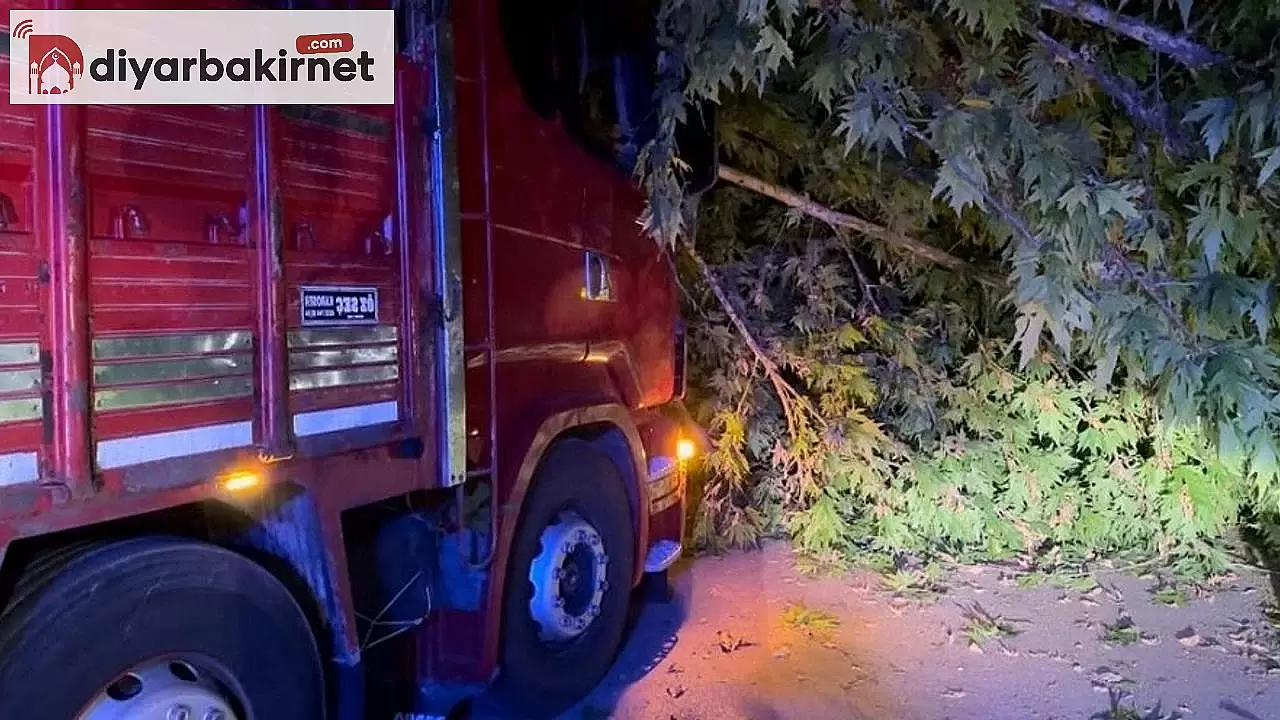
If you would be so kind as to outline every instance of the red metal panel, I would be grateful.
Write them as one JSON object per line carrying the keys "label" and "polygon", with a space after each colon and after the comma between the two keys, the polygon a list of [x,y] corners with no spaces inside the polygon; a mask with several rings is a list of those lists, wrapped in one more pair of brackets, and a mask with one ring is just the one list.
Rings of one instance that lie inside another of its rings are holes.
{"label": "red metal panel", "polygon": [[[296,411],[361,405],[400,398],[400,349],[414,333],[406,333],[403,300],[406,287],[400,248],[406,244],[411,248],[416,239],[403,235],[395,218],[398,207],[397,182],[401,174],[396,163],[396,118],[392,107],[325,107],[321,113],[283,118],[281,130],[282,219],[289,262],[285,265],[288,328],[300,329],[299,288],[310,284],[377,288],[379,298],[379,327],[396,332],[389,342],[396,354],[373,363],[343,362],[318,368],[294,368],[291,373]],[[388,344],[387,339],[360,338],[325,344],[324,351],[341,353]],[[290,348],[294,356],[304,352],[299,344]]]}
{"label": "red metal panel", "polygon": [[[35,106],[9,105],[9,56],[0,55],[0,344],[28,346],[39,341],[42,334],[42,304],[48,300],[46,289],[37,279],[44,262],[34,188]],[[42,429],[39,415],[40,389],[36,387],[24,390],[12,389],[0,391],[0,403],[13,403],[26,410],[6,418],[0,418],[0,455],[16,452],[35,452],[42,444]],[[30,356],[20,365],[6,365],[2,372],[30,374],[39,370],[38,357]],[[8,14],[0,18],[7,35]]]}
{"label": "red metal panel", "polygon": [[[255,323],[253,256],[246,219],[252,164],[249,119],[244,107],[204,106],[93,106],[88,109],[89,196],[92,237],[90,257],[90,299],[94,319],[93,341],[118,344],[110,356],[95,357],[96,439],[102,441],[203,426],[215,422],[248,421],[252,416],[252,333]],[[244,338],[236,351],[218,352],[222,342],[198,343],[200,337],[226,340],[230,332]],[[235,356],[244,358],[244,366],[231,371],[217,366]],[[241,391],[225,392],[226,383],[237,384]],[[167,338],[177,345],[154,344]]]}
{"label": "red metal panel", "polygon": [[[487,179],[490,170],[486,162],[486,124],[479,122],[468,125],[460,125],[456,130],[459,179],[459,205],[463,219],[472,219],[485,216],[489,211]],[[482,118],[484,110],[483,86],[477,81],[458,77],[454,86],[458,117]]]}
{"label": "red metal panel", "polygon": [[617,338],[626,345],[628,372],[634,372],[641,390],[640,406],[649,407],[665,403],[672,399],[674,391],[676,321],[679,315],[679,302],[671,263],[668,257],[656,251],[653,241],[641,231],[636,221],[643,209],[643,202],[632,188],[619,188],[614,205],[613,247],[620,257],[615,278],[618,301],[615,306]]}

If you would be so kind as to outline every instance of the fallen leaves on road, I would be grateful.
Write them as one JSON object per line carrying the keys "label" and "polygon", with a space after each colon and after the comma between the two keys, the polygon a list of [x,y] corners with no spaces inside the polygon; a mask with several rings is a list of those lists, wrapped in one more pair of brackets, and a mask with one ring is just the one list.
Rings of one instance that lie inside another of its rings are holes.
{"label": "fallen leaves on road", "polygon": [[730,653],[751,645],[751,644],[743,638],[731,632],[723,630],[718,630],[716,634],[718,644],[723,653]]}
{"label": "fallen leaves on road", "polygon": [[1189,626],[1179,631],[1175,635],[1179,643],[1186,647],[1195,647],[1201,643],[1201,637],[1194,628]]}
{"label": "fallen leaves on road", "polygon": [[1129,615],[1125,613],[1121,613],[1116,622],[1104,626],[1104,630],[1100,639],[1106,643],[1125,646],[1136,643],[1141,639],[1142,633]]}
{"label": "fallen leaves on road", "polygon": [[966,624],[963,632],[970,641],[970,651],[982,653],[981,645],[989,640],[1014,636],[1020,632],[1009,621],[1001,616],[988,613],[977,601],[966,607],[962,606]]}
{"label": "fallen leaves on road", "polygon": [[820,636],[827,639],[841,624],[838,617],[832,613],[824,610],[809,608],[799,604],[790,604],[784,612],[782,618],[784,623],[789,626],[803,631],[810,636]]}
{"label": "fallen leaves on road", "polygon": [[1096,669],[1092,674],[1092,680],[1108,685],[1130,682],[1123,675],[1106,666],[1103,666]]}

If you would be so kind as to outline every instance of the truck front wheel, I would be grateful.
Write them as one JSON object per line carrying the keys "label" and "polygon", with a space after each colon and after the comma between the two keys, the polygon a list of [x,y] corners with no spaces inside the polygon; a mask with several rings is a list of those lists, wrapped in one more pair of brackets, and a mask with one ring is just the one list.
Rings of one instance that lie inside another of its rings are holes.
{"label": "truck front wheel", "polygon": [[498,688],[506,701],[518,700],[522,718],[555,713],[591,690],[609,670],[619,649],[627,620],[635,551],[634,524],[621,474],[608,457],[582,439],[559,441],[544,458],[534,478],[513,539],[504,594],[501,666]]}
{"label": "truck front wheel", "polygon": [[313,720],[324,716],[324,684],[315,641],[306,618],[288,591],[267,571],[246,558],[216,546],[179,539],[141,538],[92,546],[23,580],[0,621],[0,717],[36,720],[121,720],[125,718],[209,720],[247,720],[254,718]]}

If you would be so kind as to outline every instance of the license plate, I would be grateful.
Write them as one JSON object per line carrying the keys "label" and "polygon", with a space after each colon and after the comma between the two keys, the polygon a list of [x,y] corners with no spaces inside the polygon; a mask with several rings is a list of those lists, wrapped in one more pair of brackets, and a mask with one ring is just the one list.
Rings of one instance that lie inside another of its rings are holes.
{"label": "license plate", "polygon": [[300,288],[300,321],[303,326],[338,325],[359,325],[376,324],[379,320],[379,303],[377,288],[330,287],[310,286]]}

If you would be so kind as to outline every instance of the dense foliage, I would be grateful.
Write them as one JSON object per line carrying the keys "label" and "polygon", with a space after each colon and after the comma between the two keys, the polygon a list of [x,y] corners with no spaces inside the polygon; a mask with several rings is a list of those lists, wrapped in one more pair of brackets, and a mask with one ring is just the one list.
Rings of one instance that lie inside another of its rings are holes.
{"label": "dense foliage", "polygon": [[[665,0],[661,132],[644,157],[651,229],[668,242],[680,241],[698,367],[704,372],[699,407],[717,439],[700,535],[708,543],[740,544],[782,527],[817,551],[865,549],[989,557],[1127,551],[1166,555],[1200,571],[1221,566],[1220,540],[1230,527],[1280,510],[1277,441],[1280,419],[1275,273],[1280,256],[1280,5],[1269,0],[1158,0],[1096,4],[1075,0]],[[694,210],[683,192],[674,130],[697,100],[719,104],[722,162],[758,182],[748,191],[724,182]]]}

